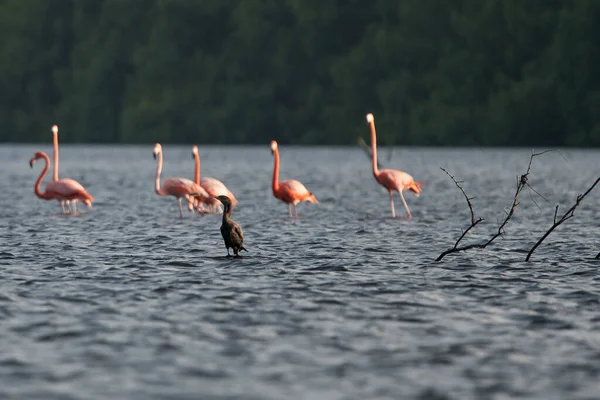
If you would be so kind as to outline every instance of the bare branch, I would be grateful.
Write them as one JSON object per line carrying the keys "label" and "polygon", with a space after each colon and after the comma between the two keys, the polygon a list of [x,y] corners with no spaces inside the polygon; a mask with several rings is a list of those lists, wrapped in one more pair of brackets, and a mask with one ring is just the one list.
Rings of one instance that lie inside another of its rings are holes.
{"label": "bare branch", "polygon": [[[367,144],[362,137],[358,137],[357,140],[358,144],[371,160],[372,160],[372,153],[371,149]],[[382,167],[378,160],[377,164],[378,168],[381,168]]]}
{"label": "bare branch", "polygon": [[558,209],[558,205],[556,208],[554,220],[555,221],[551,227],[548,230],[538,241],[531,249],[526,257],[525,261],[529,261],[530,257],[537,248],[552,232],[556,228],[564,222],[569,219],[573,217],[576,209],[587,195],[591,192],[600,181],[600,177],[598,177],[594,183],[590,186],[584,194],[580,194],[577,196],[575,204],[556,222],[556,216]]}
{"label": "bare branch", "polygon": [[[440,254],[436,260],[436,261],[440,261],[447,255],[453,253],[467,250],[475,248],[483,248],[486,246],[483,244],[471,244],[466,246],[458,247],[454,247],[446,250]],[[475,222],[478,223],[483,219],[480,219]],[[473,227],[474,225],[470,226]]]}
{"label": "bare branch", "polygon": [[556,223],[557,213],[558,213],[559,205],[556,205],[555,210],[554,216],[553,221],[554,219],[554,223]]}
{"label": "bare branch", "polygon": [[445,169],[440,167],[440,169],[446,173],[452,180],[462,193],[467,202],[471,215],[471,223],[469,227],[465,230],[462,233],[458,239],[455,243],[453,247],[441,253],[435,261],[440,261],[448,254],[461,251],[481,246],[477,244],[468,245],[462,247],[458,247],[460,243],[471,229],[484,220],[481,218],[475,219],[475,216],[471,200],[466,193],[454,176],[452,175]]}
{"label": "bare branch", "polygon": [[464,196],[466,200],[470,210],[471,216],[471,226],[469,229],[474,225],[475,225],[475,220],[474,211],[470,199],[465,192],[453,175],[451,175],[448,171],[441,167],[439,168],[446,173],[453,181],[455,184],[460,190]]}
{"label": "bare branch", "polygon": [[453,176],[446,171],[445,169],[441,168],[455,183],[459,188],[467,200],[471,213],[471,224],[463,234],[459,238],[453,247],[441,253],[435,261],[441,261],[447,254],[477,248],[483,249],[490,245],[493,241],[504,234],[504,229],[513,216],[519,204],[518,197],[525,186],[529,186],[528,181],[528,176],[530,172],[533,158],[555,150],[547,150],[539,153],[534,153],[532,152],[526,172],[522,175],[517,177],[517,186],[511,206],[507,213],[505,210],[506,216],[503,221],[499,226],[495,234],[491,236],[488,240],[481,243],[466,245],[467,246],[458,247],[458,245],[468,232],[484,219],[480,218],[475,220],[473,208],[468,197],[462,188]]}
{"label": "bare branch", "polygon": [[[559,149],[550,149],[542,152],[537,153],[533,153],[533,150],[532,152],[532,156],[530,160],[526,175],[525,173],[525,175],[526,179],[528,175],[530,170],[531,164],[533,157],[545,154],[549,152],[551,152],[555,151],[559,153],[564,160],[568,163],[568,161],[560,151]],[[544,196],[536,190],[527,182],[526,184],[529,188],[530,190],[534,192],[548,203],[550,203],[550,201]],[[541,209],[537,203],[533,198],[530,192],[530,198],[540,211],[541,211]]]}
{"label": "bare branch", "polygon": [[467,233],[479,223],[483,221],[483,218],[478,218],[476,221],[472,222],[472,223],[461,235],[456,242],[454,246],[454,248],[457,248],[461,240],[465,237]]}

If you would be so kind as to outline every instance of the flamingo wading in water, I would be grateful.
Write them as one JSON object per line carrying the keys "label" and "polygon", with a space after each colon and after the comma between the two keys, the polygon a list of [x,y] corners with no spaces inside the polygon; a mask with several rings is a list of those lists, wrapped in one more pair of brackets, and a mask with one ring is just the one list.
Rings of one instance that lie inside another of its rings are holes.
{"label": "flamingo wading in water", "polygon": [[189,203],[193,203],[192,197],[197,197],[202,202],[208,202],[209,196],[203,188],[192,181],[184,178],[168,178],[163,181],[162,188],[160,184],[160,176],[162,169],[163,160],[162,151],[162,146],[158,143],[156,143],[153,152],[154,158],[158,160],[155,181],[155,191],[160,196],[173,196],[177,198],[180,212],[180,217],[183,217],[182,200],[184,197]]}
{"label": "flamingo wading in water", "polygon": [[373,174],[377,182],[386,188],[389,194],[392,214],[392,218],[395,218],[395,208],[393,198],[393,192],[397,191],[406,210],[408,219],[412,218],[409,208],[403,196],[403,190],[410,190],[418,197],[421,192],[421,182],[415,182],[412,176],[402,171],[389,169],[385,169],[379,170],[377,160],[376,137],[376,132],[373,113],[367,113],[366,120],[370,126],[371,134],[372,160],[372,166]]}
{"label": "flamingo wading in water", "polygon": [[[58,125],[53,125],[51,129],[53,134],[53,181],[58,181],[58,169],[59,162],[58,139]],[[59,201],[63,213],[66,213],[70,212],[69,200],[61,200]]]}
{"label": "flamingo wading in water", "polygon": [[208,177],[200,179],[200,158],[197,145],[194,145],[192,149],[192,156],[195,161],[195,168],[194,179],[195,183],[199,185],[211,196],[210,203],[206,204],[214,208],[218,207],[221,203],[215,198],[219,196],[225,196],[229,198],[231,208],[237,205],[237,201],[235,197],[222,182],[214,178]]}
{"label": "flamingo wading in water", "polygon": [[50,162],[49,157],[43,152],[36,152],[33,158],[29,162],[31,168],[37,160],[41,158],[45,159],[45,166],[34,186],[34,192],[36,196],[42,199],[47,200],[55,199],[62,203],[64,201],[73,201],[73,209],[69,211],[75,214],[76,212],[76,201],[83,201],[88,207],[92,207],[93,197],[85,190],[81,184],[74,180],[68,178],[58,179],[47,184],[44,192],[40,191],[41,182],[48,171]]}
{"label": "flamingo wading in water", "polygon": [[314,203],[318,203],[318,202],[314,195],[308,191],[302,183],[296,180],[288,180],[279,182],[279,174],[280,160],[277,141],[273,140],[271,142],[271,150],[274,155],[274,167],[272,183],[272,190],[274,197],[288,204],[288,212],[290,217],[292,216],[291,209],[291,205],[293,204],[294,210],[294,214],[297,218],[297,204],[304,201]]}

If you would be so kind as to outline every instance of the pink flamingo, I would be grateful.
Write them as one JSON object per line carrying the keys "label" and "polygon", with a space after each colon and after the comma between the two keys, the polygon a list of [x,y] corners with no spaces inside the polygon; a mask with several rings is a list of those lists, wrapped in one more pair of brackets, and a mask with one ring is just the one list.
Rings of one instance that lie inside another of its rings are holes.
{"label": "pink flamingo", "polygon": [[155,191],[160,196],[166,196],[170,195],[176,197],[178,201],[180,216],[183,217],[182,198],[186,198],[189,204],[193,204],[193,200],[192,197],[197,197],[202,202],[209,202],[209,195],[203,188],[192,181],[184,178],[168,178],[164,180],[162,188],[160,184],[160,176],[162,169],[163,160],[162,151],[162,147],[158,142],[154,148],[153,154],[155,159],[158,157],[158,162],[155,181]]}
{"label": "pink flamingo", "polygon": [[314,203],[318,203],[318,202],[314,195],[308,191],[302,183],[296,180],[287,180],[279,183],[279,172],[280,160],[277,141],[271,140],[271,150],[274,155],[274,167],[272,183],[272,190],[274,197],[288,204],[288,212],[290,217],[292,217],[290,205],[293,204],[294,210],[294,214],[297,218],[297,204],[303,201]]}
{"label": "pink flamingo", "polygon": [[238,202],[234,196],[222,182],[214,178],[208,177],[200,179],[200,158],[197,146],[194,145],[192,149],[192,155],[195,160],[195,169],[194,180],[196,184],[201,185],[211,197],[209,205],[216,209],[221,203],[215,198],[222,195],[226,196],[230,199],[232,209]]}
{"label": "pink flamingo", "polygon": [[376,139],[376,133],[373,113],[368,113],[366,118],[371,130],[372,162],[372,166],[373,174],[377,182],[386,188],[389,194],[392,214],[392,218],[395,218],[395,208],[393,198],[393,192],[397,191],[406,210],[408,218],[412,218],[409,208],[403,196],[403,190],[407,189],[413,192],[418,197],[421,192],[421,188],[422,182],[415,182],[412,176],[402,171],[389,169],[378,170],[377,162]]}
{"label": "pink flamingo", "polygon": [[[58,181],[58,167],[59,163],[58,142],[58,125],[53,125],[51,129],[53,133],[53,181]],[[59,202],[61,206],[62,212],[65,213],[70,212],[69,200],[61,200]]]}
{"label": "pink flamingo", "polygon": [[52,126],[53,138],[53,181],[58,181],[58,165],[59,161],[58,148],[58,128],[57,124]]}
{"label": "pink flamingo", "polygon": [[36,152],[34,156],[30,161],[30,166],[31,168],[38,159],[43,158],[46,162],[43,170],[36,182],[34,188],[34,192],[37,197],[46,200],[50,200],[54,199],[60,201],[58,202],[73,200],[73,208],[72,213],[76,213],[76,201],[83,201],[88,207],[92,207],[93,198],[83,187],[83,186],[73,179],[65,178],[47,183],[45,192],[40,192],[41,183],[49,168],[50,161],[48,156],[43,152]]}

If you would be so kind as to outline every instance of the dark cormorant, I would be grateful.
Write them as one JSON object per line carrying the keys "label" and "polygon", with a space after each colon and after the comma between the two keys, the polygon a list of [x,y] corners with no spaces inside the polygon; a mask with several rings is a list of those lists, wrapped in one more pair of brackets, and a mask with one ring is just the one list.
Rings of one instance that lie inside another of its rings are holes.
{"label": "dark cormorant", "polygon": [[247,251],[243,246],[243,233],[241,227],[235,222],[230,219],[231,211],[231,201],[228,196],[221,195],[216,197],[224,206],[222,222],[220,229],[223,238],[227,249],[227,256],[230,256],[229,252],[229,248],[232,248],[236,258],[241,250]]}

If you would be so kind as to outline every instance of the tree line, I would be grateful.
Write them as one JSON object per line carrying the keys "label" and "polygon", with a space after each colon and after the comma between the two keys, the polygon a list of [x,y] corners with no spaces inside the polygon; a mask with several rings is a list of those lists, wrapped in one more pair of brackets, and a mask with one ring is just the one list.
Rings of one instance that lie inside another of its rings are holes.
{"label": "tree line", "polygon": [[0,0],[0,140],[7,142],[48,141],[50,125],[57,123],[61,128],[61,142],[120,143],[265,143],[274,138],[285,144],[355,144],[357,136],[368,137],[365,114],[373,111],[382,145],[489,145],[600,146],[600,1],[594,0],[239,0]]}

